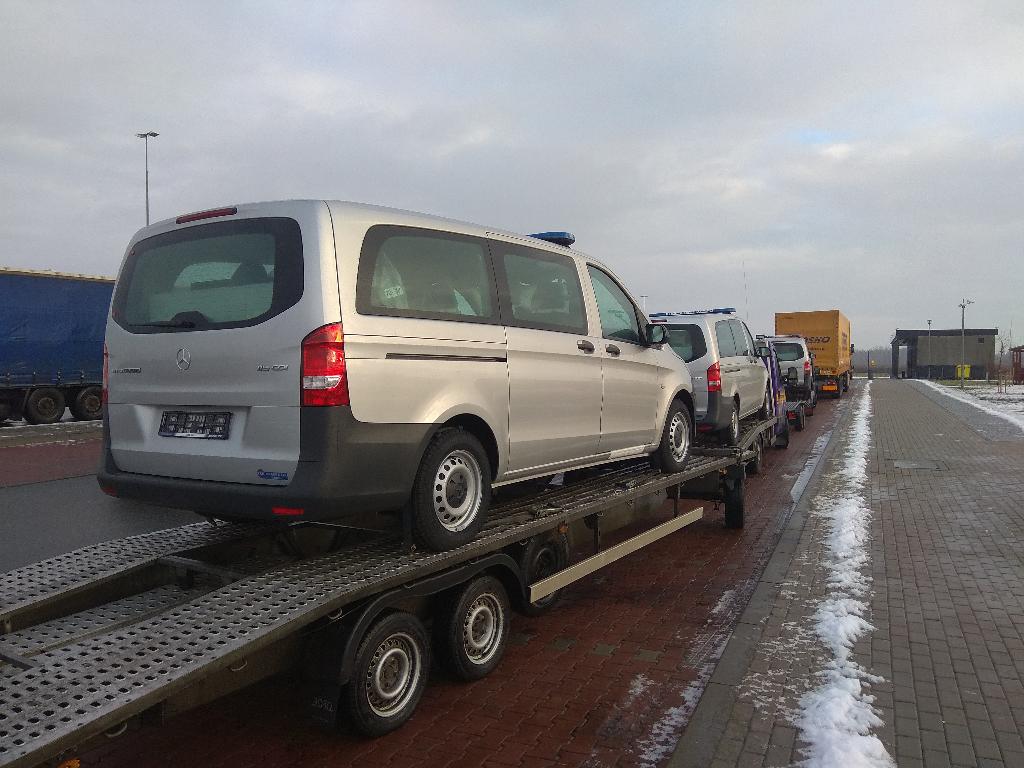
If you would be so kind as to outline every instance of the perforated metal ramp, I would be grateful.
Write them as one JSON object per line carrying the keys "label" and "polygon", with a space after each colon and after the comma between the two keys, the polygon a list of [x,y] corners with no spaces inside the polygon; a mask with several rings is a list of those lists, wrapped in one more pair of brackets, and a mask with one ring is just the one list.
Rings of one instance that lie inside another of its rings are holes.
{"label": "perforated metal ramp", "polygon": [[[41,626],[18,633],[19,647],[34,651],[33,666],[0,676],[0,766],[32,766],[112,727],[207,676],[333,612],[363,598],[457,565],[544,531],[563,521],[571,521],[732,465],[736,458],[696,457],[682,474],[665,475],[645,467],[630,466],[582,483],[494,507],[485,530],[473,543],[446,553],[408,553],[397,539],[370,540],[326,555],[290,563],[201,594],[125,626],[58,647],[52,647],[52,632]],[[48,600],[65,585],[72,589],[167,553],[252,534],[250,526],[213,528],[201,524],[90,547],[11,573],[0,580],[0,605],[3,611],[36,599]],[[58,562],[70,566],[71,575],[61,575]],[[102,561],[93,566],[81,564],[90,557]]]}

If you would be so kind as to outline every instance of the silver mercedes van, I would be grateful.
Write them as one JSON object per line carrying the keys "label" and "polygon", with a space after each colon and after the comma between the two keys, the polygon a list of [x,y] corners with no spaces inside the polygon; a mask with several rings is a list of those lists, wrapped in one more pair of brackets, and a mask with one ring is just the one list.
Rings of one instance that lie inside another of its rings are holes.
{"label": "silver mercedes van", "polygon": [[98,481],[105,492],[227,519],[331,520],[373,530],[394,527],[398,514],[408,514],[419,543],[438,551],[471,541],[484,522],[493,487],[631,457],[653,456],[667,472],[683,469],[692,440],[693,398],[688,368],[668,346],[666,328],[649,324],[635,301],[608,268],[571,248],[566,235],[525,236],[403,211],[337,201],[287,201],[232,206],[161,221],[138,232],[129,244],[116,285],[106,332],[105,451]]}

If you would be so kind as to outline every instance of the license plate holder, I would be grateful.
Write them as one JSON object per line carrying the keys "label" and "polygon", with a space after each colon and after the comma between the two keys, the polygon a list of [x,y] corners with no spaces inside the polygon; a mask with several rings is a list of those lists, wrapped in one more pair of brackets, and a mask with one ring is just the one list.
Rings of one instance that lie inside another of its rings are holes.
{"label": "license plate holder", "polygon": [[162,414],[159,431],[159,435],[165,437],[227,440],[230,433],[231,412],[225,412],[166,411]]}

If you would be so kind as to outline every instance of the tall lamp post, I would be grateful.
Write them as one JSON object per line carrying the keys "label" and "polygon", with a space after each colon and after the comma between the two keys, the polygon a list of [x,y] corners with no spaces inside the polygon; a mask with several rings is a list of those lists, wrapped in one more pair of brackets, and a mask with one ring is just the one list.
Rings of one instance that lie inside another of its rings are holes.
{"label": "tall lamp post", "polygon": [[144,133],[136,133],[137,137],[144,139],[145,143],[145,194],[146,216],[146,225],[150,225],[149,198],[149,186],[148,157],[148,139],[157,137],[159,134],[153,131],[149,131]]}
{"label": "tall lamp post", "polygon": [[967,306],[974,303],[974,301],[964,298],[962,302],[958,305],[961,309],[961,338],[962,342],[961,349],[960,380],[961,389],[964,389],[965,367],[965,311]]}
{"label": "tall lamp post", "polygon": [[932,320],[927,320],[928,328],[928,380],[932,380],[932,373],[931,371],[932,363],[931,332]]}

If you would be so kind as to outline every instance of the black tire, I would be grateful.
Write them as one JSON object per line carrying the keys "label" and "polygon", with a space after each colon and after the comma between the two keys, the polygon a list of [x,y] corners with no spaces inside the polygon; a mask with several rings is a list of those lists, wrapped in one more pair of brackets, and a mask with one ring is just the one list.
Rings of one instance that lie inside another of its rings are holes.
{"label": "black tire", "polygon": [[411,717],[421,697],[429,676],[430,664],[430,647],[427,633],[419,619],[409,613],[397,612],[385,616],[372,625],[360,643],[356,656],[351,679],[342,690],[341,703],[348,724],[362,735],[376,737],[397,729]]}
{"label": "black tire", "polygon": [[[565,534],[557,533],[553,535],[544,534],[533,537],[526,542],[518,559],[519,567],[525,583],[528,586],[567,567],[569,560],[569,550],[568,539]],[[557,591],[535,602],[529,602],[526,595],[517,606],[519,612],[528,616],[538,616],[549,610],[558,599],[559,592]]]}
{"label": "black tire", "polygon": [[412,498],[413,531],[417,542],[428,549],[439,552],[459,547],[473,540],[484,523],[491,499],[491,468],[483,447],[475,436],[460,427],[441,430],[430,443],[420,464],[414,484]]}
{"label": "black tire", "polygon": [[63,416],[66,405],[64,395],[57,388],[41,388],[32,391],[27,401],[24,412],[25,420],[30,424],[50,424],[57,423]]}
{"label": "black tire", "polygon": [[770,387],[766,387],[763,402],[758,414],[761,420],[767,419],[771,414],[771,410]]}
{"label": "black tire", "polygon": [[795,426],[796,431],[803,431],[805,427],[806,421],[805,411],[803,406],[799,406],[796,411]]}
{"label": "black tire", "polygon": [[813,386],[808,397],[807,404],[805,408],[805,414],[807,418],[813,416],[817,400]]}
{"label": "black tire", "polygon": [[746,470],[751,475],[756,475],[760,473],[763,465],[763,452],[764,448],[761,436],[754,440],[753,450],[755,451],[755,458],[750,461],[746,464]]}
{"label": "black tire", "polygon": [[87,387],[79,392],[70,406],[71,413],[76,420],[81,421],[97,420],[102,418],[102,392],[100,387]]}
{"label": "black tire", "polygon": [[435,646],[447,669],[460,680],[473,681],[486,676],[499,664],[506,648],[511,618],[507,593],[501,582],[493,576],[485,575],[473,580],[457,594],[444,620],[437,623],[437,642]]}
{"label": "black tire", "polygon": [[782,431],[776,434],[775,447],[785,449],[789,447],[790,436],[788,420],[784,424]]}
{"label": "black tire", "polygon": [[683,471],[689,458],[693,439],[693,428],[689,410],[683,402],[676,400],[670,406],[663,428],[660,445],[654,455],[655,462],[662,471],[669,474]]}
{"label": "black tire", "polygon": [[721,431],[721,438],[724,444],[730,446],[734,446],[738,444],[740,435],[739,414],[739,407],[735,400],[731,400],[731,405],[730,422],[728,427]]}
{"label": "black tire", "polygon": [[725,507],[724,522],[726,528],[735,529],[740,529],[744,527],[745,519],[745,483],[741,472],[738,479],[734,480],[731,489],[727,486],[724,490],[724,503]]}
{"label": "black tire", "polygon": [[843,382],[841,378],[836,378],[835,382],[836,382],[837,387],[835,395],[835,399],[841,399],[844,391]]}

